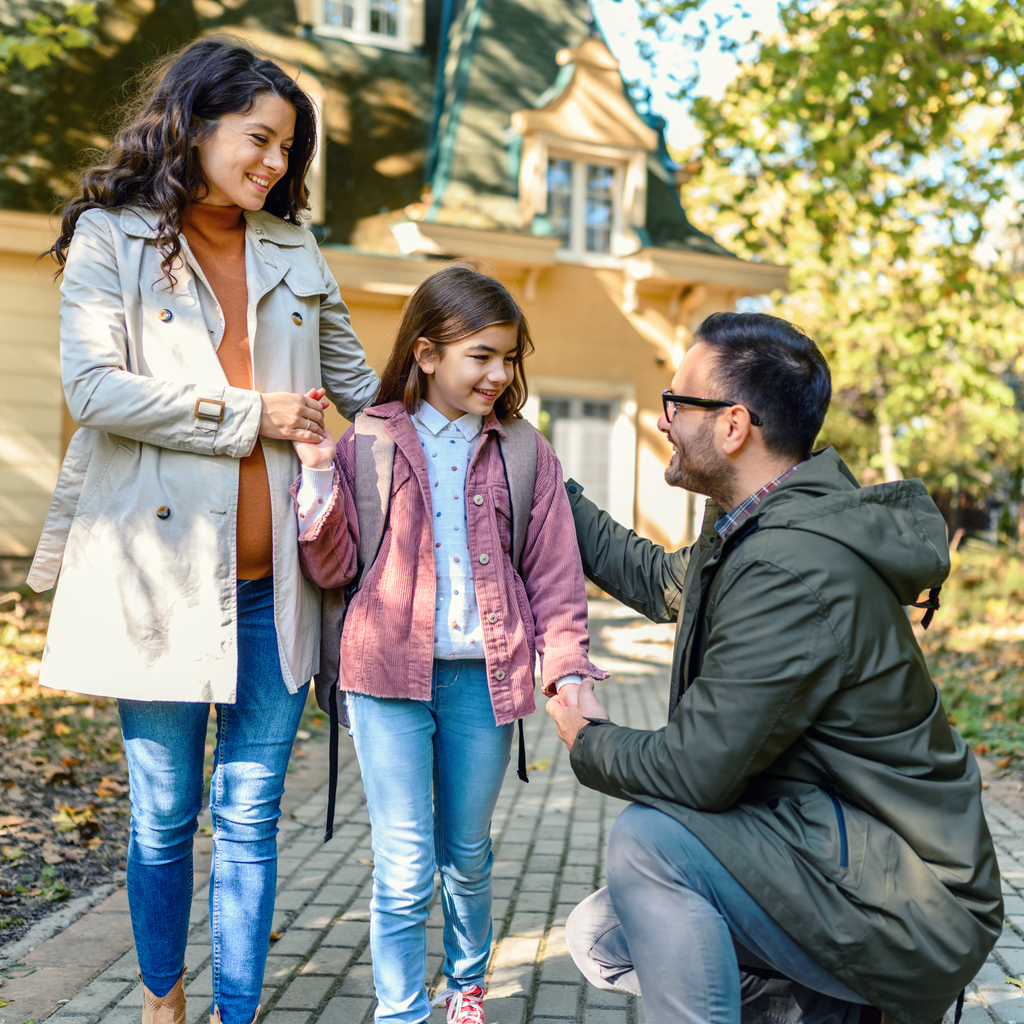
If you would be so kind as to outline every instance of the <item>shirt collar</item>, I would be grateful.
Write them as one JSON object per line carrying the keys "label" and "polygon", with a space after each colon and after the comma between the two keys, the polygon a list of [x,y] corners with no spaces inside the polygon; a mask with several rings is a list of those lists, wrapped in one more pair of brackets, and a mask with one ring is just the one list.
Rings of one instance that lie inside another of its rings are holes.
{"label": "shirt collar", "polygon": [[802,462],[789,468],[755,492],[729,512],[723,512],[716,518],[714,526],[720,537],[724,539],[730,534],[743,522],[753,514],[761,500],[801,466]]}
{"label": "shirt collar", "polygon": [[416,424],[435,436],[439,435],[442,431],[450,425],[458,429],[467,441],[472,440],[480,434],[482,427],[483,417],[477,414],[466,413],[457,420],[451,421],[444,415],[424,400],[412,417]]}

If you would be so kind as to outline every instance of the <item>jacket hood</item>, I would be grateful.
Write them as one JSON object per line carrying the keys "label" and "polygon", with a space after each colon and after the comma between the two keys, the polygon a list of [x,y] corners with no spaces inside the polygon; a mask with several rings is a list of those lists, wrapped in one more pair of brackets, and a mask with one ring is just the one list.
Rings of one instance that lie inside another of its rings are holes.
{"label": "jacket hood", "polygon": [[883,578],[904,605],[916,601],[923,591],[939,587],[948,575],[950,564],[945,522],[920,479],[912,479],[862,488],[831,446],[816,453],[762,500],[757,511],[758,529],[786,529],[821,535],[845,545],[870,565]]}

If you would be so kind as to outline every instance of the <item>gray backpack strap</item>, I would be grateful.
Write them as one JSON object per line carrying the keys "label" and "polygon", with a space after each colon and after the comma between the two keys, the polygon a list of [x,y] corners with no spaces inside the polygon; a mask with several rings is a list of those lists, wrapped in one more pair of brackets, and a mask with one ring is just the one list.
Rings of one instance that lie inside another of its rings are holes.
{"label": "gray backpack strap", "polygon": [[380,547],[387,519],[395,448],[395,443],[384,427],[385,420],[360,413],[355,419],[355,497],[359,526],[359,575],[348,586],[325,589],[322,595],[320,669],[314,678],[317,701],[322,710],[329,712],[328,700],[340,677],[340,646],[347,602],[361,584]]}
{"label": "gray backpack strap", "polygon": [[354,422],[355,440],[355,499],[359,528],[359,552],[360,574],[356,582],[356,589],[361,585],[366,572],[375,559],[380,548],[387,521],[396,444],[386,428],[384,419],[359,413]]}
{"label": "gray backpack strap", "polygon": [[535,487],[538,454],[539,432],[526,419],[510,418],[501,422],[506,436],[498,442],[509,490],[512,513],[512,546],[511,559],[514,569],[518,572],[522,560]]}

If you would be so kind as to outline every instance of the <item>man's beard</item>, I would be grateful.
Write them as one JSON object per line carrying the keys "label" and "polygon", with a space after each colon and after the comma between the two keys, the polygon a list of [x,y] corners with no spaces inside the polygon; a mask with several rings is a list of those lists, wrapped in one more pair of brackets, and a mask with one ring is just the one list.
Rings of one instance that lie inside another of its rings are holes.
{"label": "man's beard", "polygon": [[734,474],[734,469],[715,449],[713,436],[715,421],[715,416],[706,416],[693,440],[685,448],[679,447],[675,462],[666,467],[664,476],[667,484],[708,496],[719,505],[727,506],[731,504]]}

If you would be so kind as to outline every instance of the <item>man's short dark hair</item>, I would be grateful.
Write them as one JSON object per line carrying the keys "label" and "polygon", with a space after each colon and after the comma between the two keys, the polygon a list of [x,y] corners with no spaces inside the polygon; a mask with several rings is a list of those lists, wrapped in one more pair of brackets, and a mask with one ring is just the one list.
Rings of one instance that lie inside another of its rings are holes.
{"label": "man's short dark hair", "polygon": [[766,448],[778,454],[806,460],[822,425],[831,399],[831,374],[825,358],[813,340],[799,328],[782,319],[765,314],[728,312],[710,315],[698,328],[694,340],[705,343],[715,353],[709,377],[716,390],[710,397],[729,399],[745,405],[764,420],[762,430]]}

